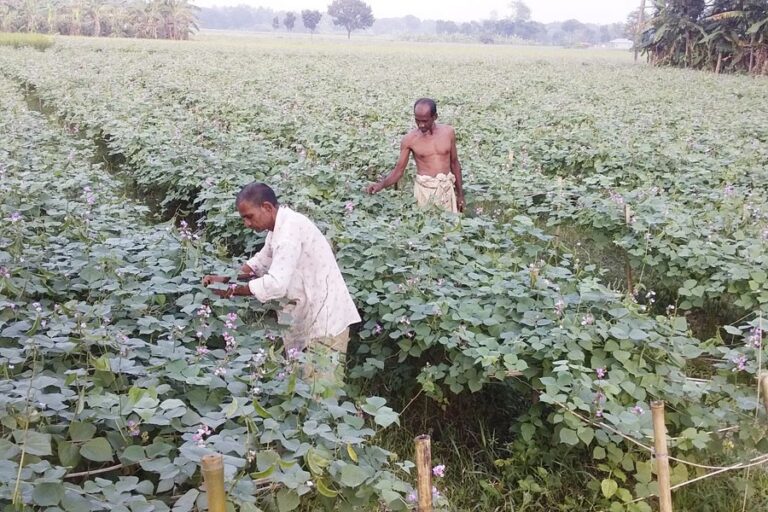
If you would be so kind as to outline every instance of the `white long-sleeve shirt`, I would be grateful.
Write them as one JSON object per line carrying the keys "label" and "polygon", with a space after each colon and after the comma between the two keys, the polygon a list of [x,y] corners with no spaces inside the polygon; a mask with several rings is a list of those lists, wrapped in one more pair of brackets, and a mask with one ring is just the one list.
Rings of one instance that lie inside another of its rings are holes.
{"label": "white long-sleeve shirt", "polygon": [[274,229],[267,235],[264,248],[246,262],[258,277],[249,282],[249,290],[260,301],[280,300],[285,303],[278,315],[279,323],[291,325],[284,337],[286,350],[292,348],[303,350],[311,340],[333,337],[341,333],[350,325],[361,321],[360,317],[344,281],[330,245],[319,229],[307,217],[284,206],[279,206]]}

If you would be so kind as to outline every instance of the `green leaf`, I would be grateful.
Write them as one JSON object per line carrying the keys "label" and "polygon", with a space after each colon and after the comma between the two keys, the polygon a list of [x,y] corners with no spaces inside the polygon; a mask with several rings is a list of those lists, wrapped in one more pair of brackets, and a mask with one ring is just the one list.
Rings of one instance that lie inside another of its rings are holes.
{"label": "green leaf", "polygon": [[594,438],[594,432],[592,428],[588,427],[580,427],[578,430],[578,436],[584,444],[588,446]]}
{"label": "green leaf", "polygon": [[618,489],[618,485],[617,482],[611,479],[604,479],[601,483],[601,487],[602,493],[605,498],[611,498],[615,494]]}
{"label": "green leaf", "polygon": [[113,450],[106,438],[100,437],[88,441],[81,447],[80,452],[82,456],[89,460],[97,462],[106,462],[113,461]]}
{"label": "green leaf", "polygon": [[560,432],[560,442],[573,446],[577,445],[579,442],[579,438],[576,431],[568,428],[562,428]]}
{"label": "green leaf", "polygon": [[42,506],[55,506],[59,504],[64,496],[64,487],[62,483],[48,482],[34,484],[34,489],[32,495],[32,499],[35,504]]}
{"label": "green leaf", "polygon": [[31,455],[42,456],[48,456],[52,455],[51,440],[51,435],[42,433],[33,430],[23,431],[17,431],[12,432],[17,445]]}
{"label": "green leaf", "polygon": [[347,464],[342,468],[340,481],[345,486],[354,488],[363,484],[371,475],[369,474],[360,467],[352,464]]}
{"label": "green leaf", "polygon": [[74,443],[69,441],[60,441],[58,444],[58,455],[60,463],[64,466],[73,468],[77,466],[81,460],[80,451],[80,447]]}
{"label": "green leaf", "polygon": [[389,426],[394,423],[399,424],[399,419],[397,414],[391,408],[387,407],[381,407],[376,413],[374,417],[374,422],[384,428]]}
{"label": "green leaf", "polygon": [[83,442],[93,438],[97,430],[96,426],[90,423],[80,422],[75,422],[70,425],[69,430],[71,440],[75,442]]}
{"label": "green leaf", "polygon": [[279,512],[289,512],[298,508],[300,501],[299,495],[294,490],[286,489],[284,488],[277,493],[277,500],[278,508]]}
{"label": "green leaf", "polygon": [[528,443],[532,440],[535,433],[536,429],[534,425],[530,423],[525,423],[521,425],[521,435],[524,441]]}
{"label": "green leaf", "polygon": [[195,505],[197,498],[200,494],[198,490],[194,489],[190,489],[180,498],[176,501],[173,508],[173,512],[188,512],[192,511]]}
{"label": "green leaf", "polygon": [[596,446],[593,451],[593,458],[597,460],[601,460],[605,459],[606,455],[606,450],[601,446]]}
{"label": "green leaf", "polygon": [[124,461],[133,463],[141,461],[147,458],[144,447],[139,445],[131,445],[126,448],[123,452],[121,458]]}

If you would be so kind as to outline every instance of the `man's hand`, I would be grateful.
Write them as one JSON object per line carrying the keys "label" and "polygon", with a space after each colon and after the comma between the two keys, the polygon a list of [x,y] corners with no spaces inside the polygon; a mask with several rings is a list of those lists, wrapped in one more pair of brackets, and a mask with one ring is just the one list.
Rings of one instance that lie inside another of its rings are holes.
{"label": "man's hand", "polygon": [[231,298],[235,296],[251,296],[250,288],[246,285],[239,285],[232,283],[225,289],[215,289],[211,290],[213,293],[222,298]]}
{"label": "man's hand", "polygon": [[226,276],[212,275],[205,275],[202,281],[202,286],[207,287],[214,283],[225,283],[229,282],[230,278]]}
{"label": "man's hand", "polygon": [[368,194],[373,195],[381,191],[383,187],[378,183],[376,183],[369,186],[365,189]]}
{"label": "man's hand", "polygon": [[465,200],[463,194],[457,196],[457,207],[459,212],[463,213],[465,208]]}

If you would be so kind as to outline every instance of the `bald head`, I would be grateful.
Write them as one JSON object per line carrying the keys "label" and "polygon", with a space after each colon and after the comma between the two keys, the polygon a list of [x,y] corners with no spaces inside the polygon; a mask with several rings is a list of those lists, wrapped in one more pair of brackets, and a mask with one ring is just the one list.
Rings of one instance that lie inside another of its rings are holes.
{"label": "bald head", "polygon": [[433,117],[437,116],[437,107],[436,103],[433,99],[429,98],[420,98],[415,102],[414,107],[414,114],[418,110],[423,110],[425,114],[427,113]]}

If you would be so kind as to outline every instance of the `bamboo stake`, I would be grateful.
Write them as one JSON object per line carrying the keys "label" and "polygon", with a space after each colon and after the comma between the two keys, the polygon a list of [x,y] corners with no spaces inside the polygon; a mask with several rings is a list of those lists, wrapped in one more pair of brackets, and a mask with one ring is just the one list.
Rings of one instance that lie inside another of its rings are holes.
{"label": "bamboo stake", "polygon": [[432,484],[431,479],[432,475],[431,460],[431,441],[429,435],[422,435],[415,438],[416,461],[418,480],[417,488],[418,496],[418,512],[432,512]]}
{"label": "bamboo stake", "polygon": [[758,382],[764,405],[767,413],[768,413],[768,372],[764,371],[759,373],[759,380]]}
{"label": "bamboo stake", "polygon": [[224,484],[224,471],[223,456],[219,454],[204,455],[201,461],[202,472],[207,493],[208,509],[209,512],[226,512],[226,496]]}
{"label": "bamboo stake", "polygon": [[[631,263],[628,252],[625,249],[624,253],[625,261],[625,267],[627,286],[627,292],[628,296],[633,294],[634,292],[633,274],[632,271]],[[624,208],[625,224],[628,228],[631,225],[632,213],[630,206],[625,203]]]}
{"label": "bamboo stake", "polygon": [[659,500],[660,512],[672,512],[672,506],[670,481],[669,457],[668,453],[665,420],[664,401],[653,401],[651,405],[654,435],[654,440],[655,454],[659,492]]}

